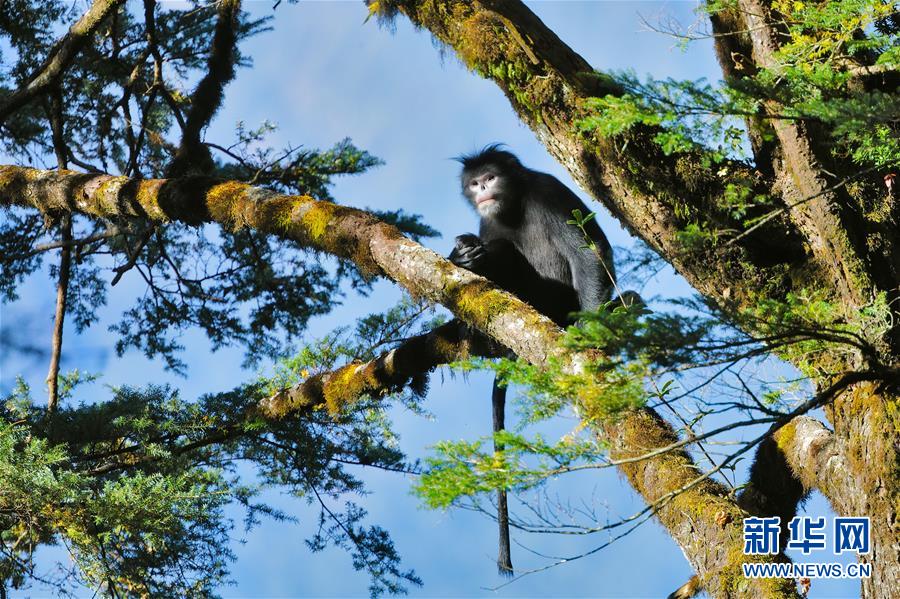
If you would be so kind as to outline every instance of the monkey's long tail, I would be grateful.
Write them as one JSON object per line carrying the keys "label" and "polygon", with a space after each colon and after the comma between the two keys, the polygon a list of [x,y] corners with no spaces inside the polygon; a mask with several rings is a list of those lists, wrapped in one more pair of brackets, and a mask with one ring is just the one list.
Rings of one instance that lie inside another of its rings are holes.
{"label": "monkey's long tail", "polygon": [[[497,562],[499,575],[511,577],[514,573],[511,557],[511,552],[507,495],[506,490],[498,490],[497,495],[497,516],[499,531],[499,549]],[[501,384],[495,376],[492,392],[493,429],[495,433],[505,430],[505,418],[506,386]],[[495,440],[494,445],[495,452],[503,451],[504,445]]]}

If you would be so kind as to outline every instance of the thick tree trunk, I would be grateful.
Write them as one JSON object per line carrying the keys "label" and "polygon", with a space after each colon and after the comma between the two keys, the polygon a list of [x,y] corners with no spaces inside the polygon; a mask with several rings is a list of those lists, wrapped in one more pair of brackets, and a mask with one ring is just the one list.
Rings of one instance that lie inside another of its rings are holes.
{"label": "thick tree trunk", "polygon": [[[900,405],[896,392],[878,391],[872,383],[861,383],[836,398],[826,411],[836,433],[810,419],[804,419],[779,432],[778,439],[792,469],[808,489],[818,488],[828,499],[839,516],[867,516],[871,517],[872,552],[859,560],[873,566],[873,577],[862,580],[862,596],[880,599],[897,596],[900,585]],[[772,121],[778,144],[774,151],[760,152],[763,158],[774,154],[773,169],[790,209],[791,218],[810,246],[813,260],[819,262],[848,311],[861,307],[877,288],[896,298],[897,271],[896,250],[900,235],[896,229],[888,234],[878,234],[879,244],[872,243],[871,235],[879,231],[860,217],[844,187],[834,185],[834,177],[854,174],[855,164],[834,164],[826,147],[821,147],[821,133],[800,122],[776,119]],[[777,53],[783,33],[779,28],[783,22],[768,0],[741,0],[736,7],[722,10],[712,17],[720,59],[726,76],[750,76],[759,68],[778,68]],[[738,51],[749,68],[735,73],[728,69],[728,55]],[[770,101],[766,108],[775,115],[781,108]],[[845,359],[835,356],[834,364]],[[895,354],[892,364],[900,362]]]}
{"label": "thick tree trunk", "polygon": [[862,597],[877,599],[889,599],[897,597],[900,590],[900,488],[900,395],[879,391],[872,383],[858,385],[838,398],[827,411],[835,427],[835,450],[846,466],[849,477],[821,480],[818,486],[828,498],[840,516],[869,516],[871,520],[872,552],[862,557],[860,561],[872,564],[872,578],[862,580]]}
{"label": "thick tree trunk", "polygon": [[[878,393],[871,383],[861,383],[836,400],[829,412],[841,434],[835,434],[822,423],[810,417],[800,417],[776,433],[775,440],[791,470],[807,490],[818,489],[827,497],[838,515],[848,517],[867,516],[871,518],[871,553],[860,558],[860,562],[872,564],[872,577],[862,580],[862,596],[883,599],[895,597],[900,584],[900,505],[896,482],[900,468],[900,442],[897,406],[899,398]],[[874,404],[882,404],[880,409],[872,409]]]}

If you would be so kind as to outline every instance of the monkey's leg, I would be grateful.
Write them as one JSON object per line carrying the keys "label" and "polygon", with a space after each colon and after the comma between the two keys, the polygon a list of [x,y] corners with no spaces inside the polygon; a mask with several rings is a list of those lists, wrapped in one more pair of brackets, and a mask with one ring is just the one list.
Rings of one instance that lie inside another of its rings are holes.
{"label": "monkey's leg", "polygon": [[[497,563],[499,573],[504,576],[512,576],[514,572],[511,560],[511,553],[507,494],[505,490],[497,490],[497,501],[499,536],[499,547]],[[505,430],[505,416],[506,386],[501,384],[495,376],[492,393],[493,427],[494,434]],[[495,452],[503,451],[504,445],[494,440],[494,447]]]}

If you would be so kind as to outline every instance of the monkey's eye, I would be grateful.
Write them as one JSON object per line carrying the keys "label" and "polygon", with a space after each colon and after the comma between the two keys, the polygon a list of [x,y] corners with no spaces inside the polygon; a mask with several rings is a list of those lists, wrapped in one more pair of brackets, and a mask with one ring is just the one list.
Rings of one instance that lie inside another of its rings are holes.
{"label": "monkey's eye", "polygon": [[488,174],[485,179],[489,182],[494,180],[495,178],[496,177],[492,174]]}

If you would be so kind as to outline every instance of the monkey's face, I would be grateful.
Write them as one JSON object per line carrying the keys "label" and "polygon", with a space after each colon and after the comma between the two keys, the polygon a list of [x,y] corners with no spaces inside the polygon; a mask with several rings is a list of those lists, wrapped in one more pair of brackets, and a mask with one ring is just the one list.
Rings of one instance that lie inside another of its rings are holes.
{"label": "monkey's face", "polygon": [[509,208],[510,194],[509,184],[505,177],[498,169],[491,167],[486,167],[475,172],[463,174],[463,193],[469,200],[482,218],[493,218],[498,216],[505,210]]}

